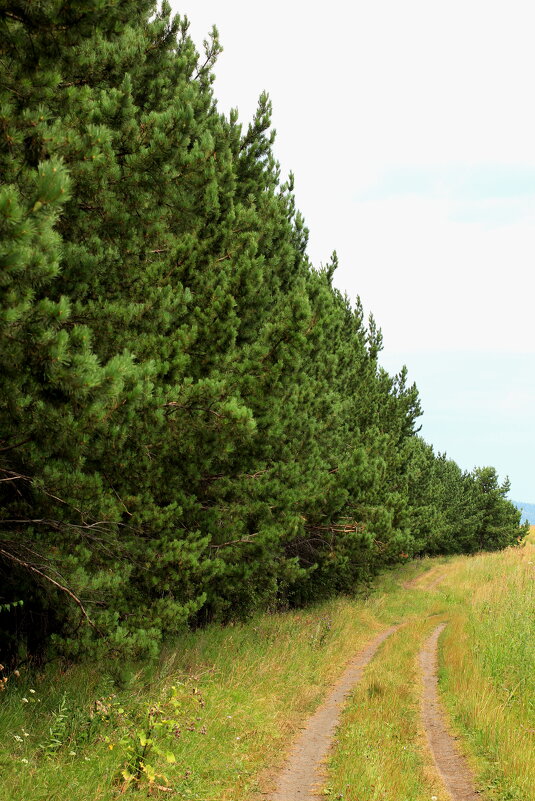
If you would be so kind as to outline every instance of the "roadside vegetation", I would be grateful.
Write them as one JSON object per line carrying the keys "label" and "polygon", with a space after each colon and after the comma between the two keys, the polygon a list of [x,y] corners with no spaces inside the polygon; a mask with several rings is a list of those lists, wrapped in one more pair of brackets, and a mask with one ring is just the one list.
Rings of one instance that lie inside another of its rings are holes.
{"label": "roadside vegetation", "polygon": [[497,554],[481,554],[469,558],[457,557],[425,574],[402,596],[407,615],[417,614],[389,640],[356,689],[343,717],[337,741],[329,767],[327,787],[331,798],[355,801],[364,796],[371,801],[409,799],[413,801],[427,801],[434,796],[440,801],[448,801],[424,742],[419,716],[420,688],[417,657],[427,634],[442,620],[448,623],[441,640],[440,688],[452,731],[459,738],[457,742],[472,768],[482,797],[499,801],[533,801],[535,794],[533,779],[535,768],[535,622],[535,526],[531,534],[524,547],[512,548]]}
{"label": "roadside vegetation", "polygon": [[495,801],[530,801],[535,798],[535,622],[535,538],[533,534],[525,548],[509,550],[502,554],[478,556],[460,563],[459,568],[446,586],[457,596],[470,599],[470,603],[457,605],[444,637],[442,684],[454,724],[464,736],[467,751],[475,756],[481,779],[481,785]]}
{"label": "roadside vegetation", "polygon": [[265,796],[293,738],[355,653],[379,630],[397,622],[405,624],[384,644],[347,704],[326,776],[326,797],[354,801],[361,798],[421,801],[445,800],[420,728],[417,654],[427,634],[442,620],[449,621],[442,643],[441,687],[453,726],[471,763],[484,798],[534,801],[532,777],[535,757],[533,691],[535,664],[532,629],[535,613],[532,577],[535,548],[530,543],[500,553],[417,561],[384,574],[368,597],[335,599],[305,610],[255,616],[252,620],[230,626],[212,625],[201,631],[187,633],[166,647],[157,666],[124,662],[71,666],[50,665],[42,672],[10,674],[1,698],[0,734],[3,800],[67,801],[76,795],[95,801],[110,801],[126,791],[131,798],[146,797],[148,792],[198,801],[244,801]]}

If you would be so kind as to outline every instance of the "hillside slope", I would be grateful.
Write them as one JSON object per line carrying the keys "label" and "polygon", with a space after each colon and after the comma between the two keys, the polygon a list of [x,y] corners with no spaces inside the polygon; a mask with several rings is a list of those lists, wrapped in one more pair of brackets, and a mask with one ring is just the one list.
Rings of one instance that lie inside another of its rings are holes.
{"label": "hillside slope", "polygon": [[535,504],[531,503],[512,501],[517,508],[521,511],[522,515],[522,520],[527,519],[530,525],[535,525]]}

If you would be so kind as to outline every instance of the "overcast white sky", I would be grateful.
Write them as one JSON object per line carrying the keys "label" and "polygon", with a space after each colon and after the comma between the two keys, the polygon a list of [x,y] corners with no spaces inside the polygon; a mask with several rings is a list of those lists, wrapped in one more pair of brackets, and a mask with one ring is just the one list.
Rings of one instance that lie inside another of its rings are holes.
{"label": "overcast white sky", "polygon": [[373,313],[384,334],[383,364],[392,373],[406,363],[423,396],[423,436],[466,468],[493,463],[502,477],[510,475],[514,500],[535,501],[535,344],[533,313],[535,302],[535,49],[533,42],[535,7],[532,2],[513,0],[491,3],[480,0],[357,0],[351,3],[334,0],[320,8],[302,0],[273,0],[267,5],[244,0],[173,0],[173,10],[190,18],[192,35],[199,47],[213,24],[217,24],[224,49],[216,67],[215,92],[222,112],[237,106],[244,124],[252,117],[261,90],[268,90],[274,105],[273,122],[278,134],[275,150],[284,174],[295,172],[297,202],[310,229],[309,256],[318,267],[336,248],[341,266],[334,283],[353,299],[360,294],[366,310]]}

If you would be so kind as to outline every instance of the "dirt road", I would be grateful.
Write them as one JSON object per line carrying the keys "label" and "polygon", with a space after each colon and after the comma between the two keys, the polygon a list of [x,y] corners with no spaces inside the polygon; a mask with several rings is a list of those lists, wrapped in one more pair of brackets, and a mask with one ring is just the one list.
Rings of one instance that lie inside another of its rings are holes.
{"label": "dirt road", "polygon": [[375,637],[364,650],[359,653],[351,662],[343,675],[333,688],[325,701],[309,720],[294,745],[284,769],[278,778],[275,791],[270,797],[271,801],[312,801],[318,798],[318,793],[324,780],[322,765],[331,745],[342,707],[349,693],[362,676],[364,669],[373,658],[382,643],[400,627],[393,626]]}
{"label": "dirt road", "polygon": [[430,749],[437,769],[453,801],[476,801],[481,798],[475,787],[472,773],[456,745],[453,737],[447,729],[444,712],[438,696],[438,679],[437,674],[438,664],[438,639],[447,624],[442,622],[427,640],[420,654],[420,664],[423,682],[423,690],[421,710],[424,728]]}

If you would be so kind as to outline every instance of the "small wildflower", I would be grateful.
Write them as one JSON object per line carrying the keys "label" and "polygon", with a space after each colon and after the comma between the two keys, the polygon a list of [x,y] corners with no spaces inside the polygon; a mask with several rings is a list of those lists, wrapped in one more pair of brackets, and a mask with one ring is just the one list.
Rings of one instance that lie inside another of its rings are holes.
{"label": "small wildflower", "polygon": [[76,756],[76,752],[74,751],[69,751],[69,755],[72,756]]}
{"label": "small wildflower", "polygon": [[90,758],[86,756],[85,758],[84,756],[84,760],[87,762],[90,761]]}
{"label": "small wildflower", "polygon": [[14,735],[14,739],[18,742],[23,742],[23,738],[18,735]]}
{"label": "small wildflower", "polygon": [[29,689],[29,691],[31,694],[35,694],[36,692],[36,690],[34,689]]}
{"label": "small wildflower", "polygon": [[22,758],[20,761],[25,764],[28,764],[29,762],[30,761],[26,758]]}
{"label": "small wildflower", "polygon": [[25,697],[24,696],[21,700],[21,702],[25,703],[29,703],[28,699]]}

